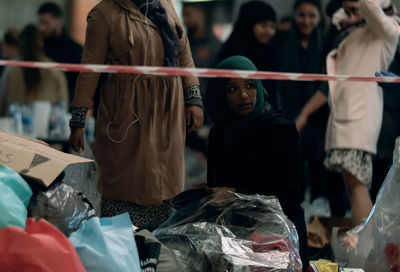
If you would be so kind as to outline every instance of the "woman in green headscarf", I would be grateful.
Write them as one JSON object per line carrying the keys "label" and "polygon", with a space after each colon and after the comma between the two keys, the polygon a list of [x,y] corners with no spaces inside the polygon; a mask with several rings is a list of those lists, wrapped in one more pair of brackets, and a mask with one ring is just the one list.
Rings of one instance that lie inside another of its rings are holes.
{"label": "woman in green headscarf", "polygon": [[[216,125],[210,129],[209,140],[208,167],[207,182],[210,187],[230,187],[241,193],[254,194],[275,195],[280,201],[283,211],[296,226],[300,241],[300,252],[304,269],[308,268],[307,247],[307,236],[303,210],[300,205],[302,200],[300,161],[300,140],[295,124],[282,114],[272,109],[267,100],[267,93],[260,80],[244,79],[220,79],[214,78],[209,81],[205,99],[207,112]],[[224,69],[248,70],[257,71],[257,69],[250,60],[242,56],[234,56],[226,59],[217,65],[217,68]]]}

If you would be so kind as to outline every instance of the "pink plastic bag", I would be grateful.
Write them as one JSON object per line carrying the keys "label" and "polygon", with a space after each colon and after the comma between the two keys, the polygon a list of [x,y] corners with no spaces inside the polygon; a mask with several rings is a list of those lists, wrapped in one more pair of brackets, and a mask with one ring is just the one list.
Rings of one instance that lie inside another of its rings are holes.
{"label": "pink plastic bag", "polygon": [[0,271],[17,272],[51,272],[55,271],[60,272],[80,272],[85,270],[74,247],[67,238],[56,228],[44,219],[42,219],[36,222],[34,218],[28,218],[26,222],[26,230],[19,227],[12,226],[0,230]]}

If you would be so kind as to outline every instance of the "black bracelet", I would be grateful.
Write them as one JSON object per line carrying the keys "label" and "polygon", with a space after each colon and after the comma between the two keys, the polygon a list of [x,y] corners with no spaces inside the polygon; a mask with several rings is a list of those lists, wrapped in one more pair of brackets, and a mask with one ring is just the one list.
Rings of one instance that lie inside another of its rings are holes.
{"label": "black bracelet", "polygon": [[69,125],[71,129],[83,128],[85,127],[86,115],[88,111],[88,108],[82,107],[73,107],[72,106],[71,111],[72,116],[70,122],[69,120]]}
{"label": "black bracelet", "polygon": [[184,90],[185,104],[188,105],[196,105],[202,107],[203,107],[202,96],[201,97],[200,86],[198,85],[194,85]]}

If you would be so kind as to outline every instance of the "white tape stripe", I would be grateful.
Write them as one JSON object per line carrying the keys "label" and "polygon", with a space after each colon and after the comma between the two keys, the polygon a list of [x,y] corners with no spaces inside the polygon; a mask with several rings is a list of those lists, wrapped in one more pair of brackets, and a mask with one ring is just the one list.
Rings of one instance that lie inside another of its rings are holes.
{"label": "white tape stripe", "polygon": [[167,67],[132,66],[110,65],[82,64],[55,63],[49,62],[39,62],[17,61],[0,60],[0,66],[14,66],[30,68],[34,68],[55,69],[64,71],[108,73],[133,74],[142,74],[160,76],[192,76],[214,78],[218,77],[233,78],[250,78],[255,79],[278,80],[305,81],[344,81],[377,82],[400,83],[400,77],[374,77],[362,76],[340,75],[313,74],[258,71],[234,70],[195,68]]}

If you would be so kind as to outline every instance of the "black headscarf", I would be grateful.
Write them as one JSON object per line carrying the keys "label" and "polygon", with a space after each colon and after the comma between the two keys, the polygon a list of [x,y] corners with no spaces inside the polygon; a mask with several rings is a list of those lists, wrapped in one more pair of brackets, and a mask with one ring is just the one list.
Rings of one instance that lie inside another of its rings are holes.
{"label": "black headscarf", "polygon": [[232,32],[230,36],[221,49],[218,59],[220,61],[225,59],[228,57],[236,55],[241,55],[247,57],[255,64],[257,68],[261,70],[269,64],[274,53],[272,51],[271,42],[265,45],[258,42],[253,33],[254,25],[261,22],[270,21],[276,22],[276,14],[273,8],[269,5],[260,1],[250,1],[241,6],[239,15]]}
{"label": "black headscarf", "polygon": [[159,0],[132,0],[139,10],[145,15],[156,25],[160,32],[163,43],[165,57],[164,58],[164,66],[179,66],[179,61],[178,57],[182,50],[182,46],[179,40],[179,38],[175,31],[173,30],[168,22],[168,15],[165,9]]}
{"label": "black headscarf", "polygon": [[[267,96],[267,92],[263,86],[261,80],[255,79],[252,80],[257,92],[256,104],[253,110],[249,115],[243,116],[238,115],[232,111],[229,107],[227,99],[226,89],[229,78],[211,78],[207,86],[205,100],[205,104],[207,112],[216,125],[220,125],[222,127],[224,144],[228,149],[232,148],[237,139],[247,132],[249,127],[251,127],[257,118],[269,110],[270,106],[266,98]],[[232,56],[219,63],[217,66],[218,69],[223,69],[244,70],[257,71],[257,69],[254,65],[248,58],[241,56]]]}
{"label": "black headscarf", "polygon": [[[241,6],[238,18],[234,26],[234,28],[230,36],[221,49],[218,58],[218,62],[219,62],[231,56],[240,55],[247,57],[252,61],[259,70],[266,71],[277,71],[278,69],[276,50],[272,41],[267,44],[261,44],[256,38],[253,33],[253,29],[255,24],[268,21],[276,22],[276,14],[273,8],[269,5],[260,1],[250,1]],[[270,95],[274,96],[275,92],[275,81],[263,81],[264,86]]]}

